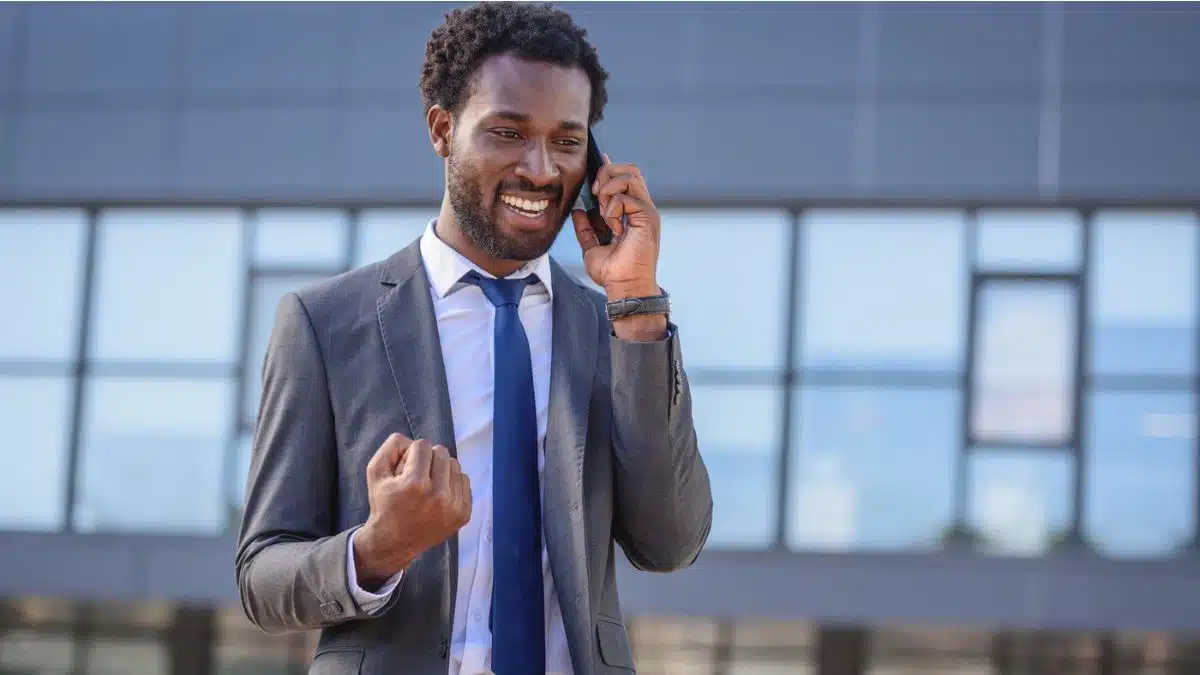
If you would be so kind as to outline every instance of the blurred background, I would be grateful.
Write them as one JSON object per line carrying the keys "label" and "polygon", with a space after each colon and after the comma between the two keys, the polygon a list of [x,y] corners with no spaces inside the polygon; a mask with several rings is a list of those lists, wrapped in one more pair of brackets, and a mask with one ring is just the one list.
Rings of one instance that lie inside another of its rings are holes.
{"label": "blurred background", "polygon": [[[1200,538],[1197,534],[1200,208],[1200,5],[1184,3],[837,3],[568,3],[611,73],[610,104],[596,135],[613,160],[638,162],[665,217],[660,282],[672,292],[717,508],[709,547],[692,570],[666,576],[621,571],[627,621],[641,673],[679,675],[1175,675],[1200,672]],[[296,287],[384,257],[416,238],[439,204],[443,171],[428,142],[416,86],[425,39],[452,3],[0,3],[0,672],[4,675],[277,675],[306,673],[314,636],[265,636],[249,626],[239,605],[232,563],[265,344],[279,296]],[[552,253],[581,274],[570,228]]]}

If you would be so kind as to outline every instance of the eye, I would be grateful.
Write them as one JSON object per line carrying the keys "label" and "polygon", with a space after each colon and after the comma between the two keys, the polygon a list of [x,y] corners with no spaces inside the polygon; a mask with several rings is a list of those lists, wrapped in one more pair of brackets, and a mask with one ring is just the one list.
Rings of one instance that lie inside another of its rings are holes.
{"label": "eye", "polygon": [[511,129],[492,129],[491,133],[507,140],[517,140],[521,137],[517,132]]}
{"label": "eye", "polygon": [[557,143],[566,147],[579,147],[583,144],[579,139],[571,138],[564,139],[560,139]]}

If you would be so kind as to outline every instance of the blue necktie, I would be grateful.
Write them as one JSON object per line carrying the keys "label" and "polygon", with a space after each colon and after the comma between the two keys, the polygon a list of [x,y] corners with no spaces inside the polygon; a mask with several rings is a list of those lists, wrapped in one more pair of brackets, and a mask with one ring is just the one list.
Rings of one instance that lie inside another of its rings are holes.
{"label": "blue necktie", "polygon": [[539,675],[545,673],[544,601],[541,556],[541,517],[538,469],[537,423],[530,347],[517,310],[525,286],[536,281],[536,277],[516,279],[492,279],[470,272],[465,280],[478,285],[495,308],[494,352],[493,471],[493,582],[491,619],[492,639],[492,671],[497,675]]}

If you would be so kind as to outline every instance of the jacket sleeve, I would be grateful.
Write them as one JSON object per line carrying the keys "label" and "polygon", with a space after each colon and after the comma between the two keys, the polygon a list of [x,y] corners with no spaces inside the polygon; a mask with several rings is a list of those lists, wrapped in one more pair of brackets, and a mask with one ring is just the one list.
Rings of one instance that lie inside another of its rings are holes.
{"label": "jacket sleeve", "polygon": [[634,566],[645,571],[669,572],[692,565],[706,542],[711,526],[713,505],[709,475],[701,456],[693,423],[690,390],[683,367],[678,327],[669,324],[665,340],[644,343],[610,337],[612,379],[615,504],[615,537]]}
{"label": "jacket sleeve", "polygon": [[[369,616],[357,603],[347,574],[352,528],[335,532],[338,468],[334,421],[323,357],[309,314],[299,296],[291,292],[280,301],[263,366],[263,392],[254,436],[244,512],[237,545],[236,574],[242,604],[249,621],[269,633],[315,629]],[[389,606],[399,594],[392,589]]]}

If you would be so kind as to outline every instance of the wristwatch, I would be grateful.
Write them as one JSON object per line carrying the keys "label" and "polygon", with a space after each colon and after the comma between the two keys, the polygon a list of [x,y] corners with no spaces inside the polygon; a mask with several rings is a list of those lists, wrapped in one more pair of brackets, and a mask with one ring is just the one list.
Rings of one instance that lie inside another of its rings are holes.
{"label": "wristwatch", "polygon": [[632,316],[648,314],[665,314],[669,315],[671,307],[669,294],[660,288],[660,295],[628,298],[608,302],[606,306],[607,317],[611,321]]}

